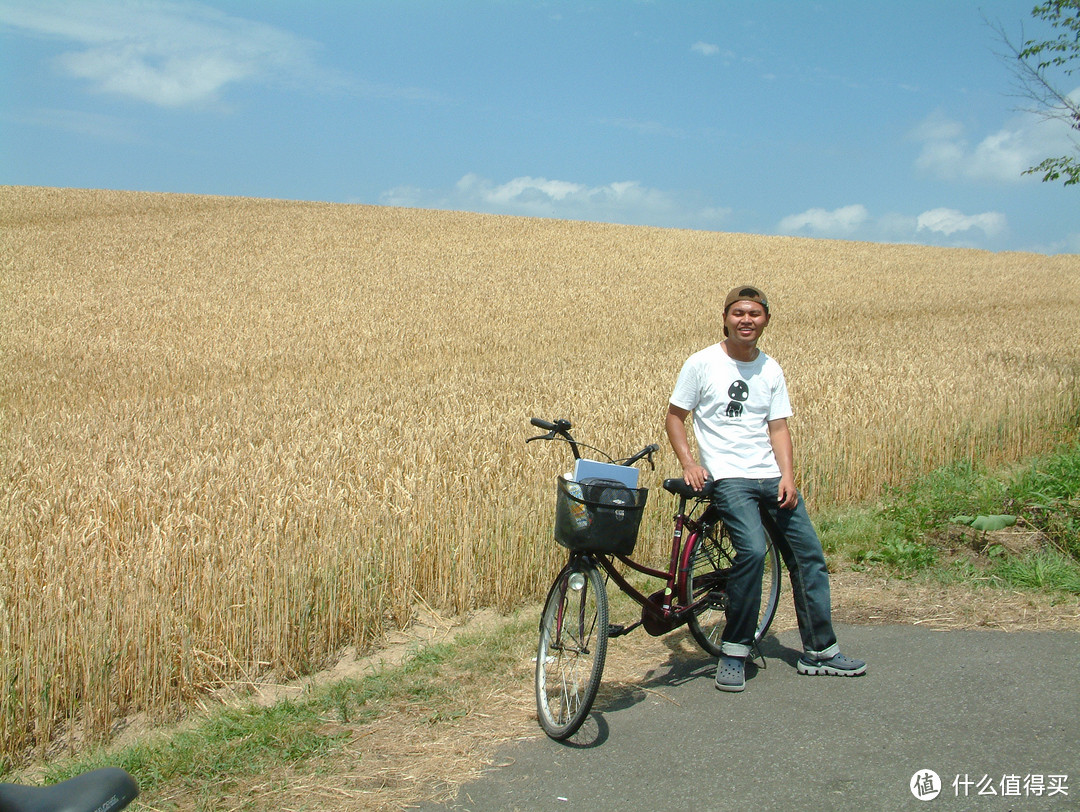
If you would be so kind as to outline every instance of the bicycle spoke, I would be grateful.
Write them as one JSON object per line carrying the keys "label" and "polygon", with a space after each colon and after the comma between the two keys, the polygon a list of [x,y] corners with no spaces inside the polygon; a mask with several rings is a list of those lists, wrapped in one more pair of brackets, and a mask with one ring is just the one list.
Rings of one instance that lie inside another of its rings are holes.
{"label": "bicycle spoke", "polygon": [[[593,566],[582,571],[564,570],[550,592],[543,616],[537,656],[536,683],[538,717],[548,735],[557,739],[567,738],[576,731],[589,712],[599,684],[606,652],[607,607],[603,581]],[[585,584],[576,590],[569,585],[571,575],[578,577],[584,574]]]}

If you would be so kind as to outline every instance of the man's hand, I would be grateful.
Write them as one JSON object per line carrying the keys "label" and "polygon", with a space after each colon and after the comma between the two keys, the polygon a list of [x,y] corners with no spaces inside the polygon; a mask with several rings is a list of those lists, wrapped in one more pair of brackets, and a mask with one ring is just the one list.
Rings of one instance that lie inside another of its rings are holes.
{"label": "man's hand", "polygon": [[684,481],[696,490],[701,492],[709,478],[709,472],[699,464],[693,463],[684,468],[683,473],[683,477]]}
{"label": "man's hand", "polygon": [[778,490],[778,506],[785,509],[794,509],[798,501],[798,493],[796,489],[793,468],[793,451],[790,433],[786,419],[768,421],[769,438],[781,475]]}
{"label": "man's hand", "polygon": [[797,505],[798,499],[798,495],[793,478],[782,476],[778,488],[778,501],[779,507],[786,509],[794,509]]}

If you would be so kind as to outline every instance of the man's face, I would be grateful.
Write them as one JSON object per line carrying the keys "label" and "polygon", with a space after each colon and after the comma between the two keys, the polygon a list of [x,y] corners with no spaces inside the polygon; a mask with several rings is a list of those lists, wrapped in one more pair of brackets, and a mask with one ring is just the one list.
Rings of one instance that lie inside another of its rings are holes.
{"label": "man's face", "polygon": [[761,304],[751,301],[739,301],[732,304],[728,309],[724,318],[725,333],[728,339],[740,344],[753,345],[757,342],[769,321],[769,316]]}

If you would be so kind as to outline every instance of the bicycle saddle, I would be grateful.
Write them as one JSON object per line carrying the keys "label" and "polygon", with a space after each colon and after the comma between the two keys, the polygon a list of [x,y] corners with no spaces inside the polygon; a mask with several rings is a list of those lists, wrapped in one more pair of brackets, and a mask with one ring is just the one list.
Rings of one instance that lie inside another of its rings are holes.
{"label": "bicycle saddle", "polygon": [[47,787],[39,787],[0,783],[0,812],[113,812],[122,809],[139,794],[139,788],[134,779],[124,770],[110,767],[95,770]]}
{"label": "bicycle saddle", "polygon": [[681,478],[674,478],[670,479],[665,479],[663,483],[663,488],[673,494],[681,496],[688,499],[693,498],[707,498],[711,495],[717,480],[711,480],[706,482],[703,489],[699,491],[694,489],[690,486]]}

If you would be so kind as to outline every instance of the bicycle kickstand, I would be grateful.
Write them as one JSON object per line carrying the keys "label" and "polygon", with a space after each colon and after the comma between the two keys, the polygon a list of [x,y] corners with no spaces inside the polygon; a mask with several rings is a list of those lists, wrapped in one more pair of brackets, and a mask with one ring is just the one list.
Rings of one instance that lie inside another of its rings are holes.
{"label": "bicycle kickstand", "polygon": [[767,668],[767,663],[759,647],[758,641],[751,644],[751,651],[748,660],[758,666],[758,661],[760,661],[760,669],[763,670]]}

